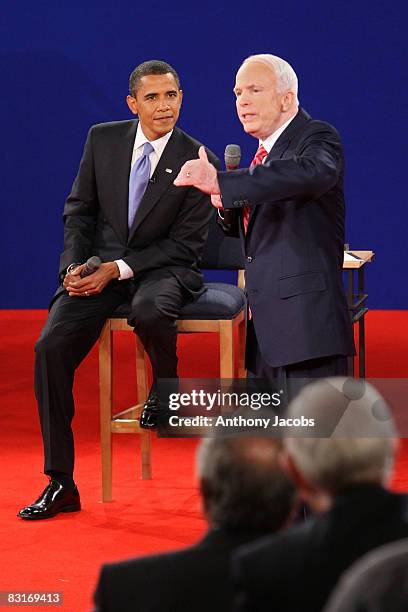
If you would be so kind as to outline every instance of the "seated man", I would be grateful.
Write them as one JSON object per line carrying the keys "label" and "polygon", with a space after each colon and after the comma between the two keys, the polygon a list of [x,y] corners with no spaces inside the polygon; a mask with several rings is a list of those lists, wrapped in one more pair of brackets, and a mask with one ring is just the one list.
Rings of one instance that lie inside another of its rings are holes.
{"label": "seated man", "polygon": [[218,612],[228,612],[232,603],[232,590],[228,575],[230,555],[236,547],[265,534],[274,532],[284,527],[290,519],[295,499],[295,489],[290,479],[281,468],[279,460],[282,445],[278,440],[246,436],[238,438],[208,439],[202,442],[198,452],[198,473],[203,506],[210,528],[204,539],[192,547],[179,551],[141,558],[103,566],[95,595],[96,612],[148,611],[153,612]]}
{"label": "seated man", "polygon": [[[74,413],[72,389],[75,371],[98,338],[105,321],[123,301],[131,301],[130,323],[140,337],[151,360],[154,379],[177,377],[176,320],[183,305],[203,293],[203,280],[198,265],[206,239],[212,209],[209,198],[194,188],[179,189],[173,186],[173,180],[184,162],[197,154],[201,144],[176,127],[182,100],[179,77],[170,65],[161,61],[148,61],[138,66],[131,74],[127,104],[138,120],[115,122],[93,126],[89,131],[78,173],[64,208],[64,248],[60,262],[61,285],[53,298],[48,319],[36,346],[35,383],[45,455],[45,472],[51,480],[37,501],[21,510],[19,516],[24,519],[45,519],[61,512],[80,510],[80,498],[73,479],[74,461],[74,445],[71,424]],[[141,417],[141,427],[154,428],[159,417],[158,403],[154,384]],[[94,273],[83,278],[85,262],[91,256],[98,256],[103,262]],[[211,161],[218,162],[213,154],[209,153]]]}
{"label": "seated man", "polygon": [[288,468],[296,481],[305,500],[317,514],[304,524],[295,526],[284,533],[266,538],[239,551],[233,563],[233,569],[239,593],[236,599],[236,609],[251,611],[267,610],[316,612],[321,610],[340,576],[355,560],[376,547],[408,536],[408,496],[390,492],[386,486],[393,466],[397,442],[393,419],[383,399],[368,383],[352,379],[334,378],[308,384],[289,407],[287,417],[295,419],[315,419],[315,427],[312,434],[301,427],[293,427],[285,440]]}

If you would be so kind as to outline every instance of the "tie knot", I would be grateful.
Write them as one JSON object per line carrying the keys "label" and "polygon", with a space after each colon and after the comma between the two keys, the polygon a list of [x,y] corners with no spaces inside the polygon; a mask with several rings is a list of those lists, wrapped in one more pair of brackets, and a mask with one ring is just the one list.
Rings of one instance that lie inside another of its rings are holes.
{"label": "tie knot", "polygon": [[147,141],[144,145],[143,152],[142,156],[149,156],[151,152],[155,151],[154,150],[154,149],[150,142]]}
{"label": "tie knot", "polygon": [[261,144],[258,149],[252,161],[251,166],[257,165],[261,164],[263,160],[268,154],[266,150],[262,144]]}

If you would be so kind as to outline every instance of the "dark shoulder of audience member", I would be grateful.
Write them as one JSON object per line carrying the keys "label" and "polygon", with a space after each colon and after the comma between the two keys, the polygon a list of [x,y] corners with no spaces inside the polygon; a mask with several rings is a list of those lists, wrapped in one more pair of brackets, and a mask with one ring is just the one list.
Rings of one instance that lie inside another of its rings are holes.
{"label": "dark shoulder of audience member", "polygon": [[372,551],[353,564],[343,575],[325,607],[323,612],[406,612],[408,608],[408,539],[406,538],[377,548]]}
{"label": "dark shoulder of audience member", "polygon": [[203,507],[209,526],[208,531],[201,540],[192,546],[176,551],[142,557],[103,566],[95,594],[96,611],[132,612],[136,610],[142,612],[227,612],[232,608],[233,590],[230,578],[230,560],[232,552],[238,547],[255,539],[283,528],[290,519],[296,496],[295,487],[281,466],[282,443],[276,440],[243,435],[202,440],[199,446],[197,456],[197,470]]}

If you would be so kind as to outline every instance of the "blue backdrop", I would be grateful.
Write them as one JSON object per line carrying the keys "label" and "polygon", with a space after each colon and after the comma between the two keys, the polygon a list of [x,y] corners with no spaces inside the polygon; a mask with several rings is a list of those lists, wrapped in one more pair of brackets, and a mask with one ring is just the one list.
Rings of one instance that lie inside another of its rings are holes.
{"label": "blue backdrop", "polygon": [[129,72],[145,59],[163,59],[174,65],[180,74],[185,97],[179,125],[222,156],[226,143],[235,142],[242,146],[244,163],[249,163],[257,142],[243,133],[235,114],[233,88],[235,72],[243,58],[253,53],[272,52],[290,61],[299,76],[301,105],[313,116],[333,123],[342,134],[346,155],[347,242],[354,248],[375,249],[377,256],[367,274],[371,308],[408,308],[408,296],[406,268],[408,223],[406,188],[407,175],[406,134],[407,88],[406,38],[407,2],[314,0],[277,2],[261,0],[225,3],[209,0],[201,4],[194,2],[142,2],[95,0],[62,3],[3,0],[1,33],[2,115],[2,206],[4,223],[2,246],[2,308],[43,308],[56,287],[59,254],[62,246],[62,208],[77,169],[86,133],[91,123],[130,118],[125,102]]}

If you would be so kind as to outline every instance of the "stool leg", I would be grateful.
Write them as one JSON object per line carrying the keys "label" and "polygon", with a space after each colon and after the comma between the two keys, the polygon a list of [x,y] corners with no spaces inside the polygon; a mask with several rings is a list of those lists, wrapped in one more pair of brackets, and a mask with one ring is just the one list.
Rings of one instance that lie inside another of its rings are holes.
{"label": "stool leg", "polygon": [[101,445],[102,467],[102,502],[112,501],[112,436],[111,429],[112,407],[112,334],[109,319],[105,324],[100,337],[99,354],[99,375],[100,397],[100,423]]}
{"label": "stool leg", "polygon": [[[221,384],[224,385],[226,379],[234,379],[234,343],[233,322],[226,320],[220,320],[219,323],[220,357],[220,377],[222,380]],[[222,405],[220,409],[220,413],[230,413],[232,409],[231,406],[226,406]]]}
{"label": "stool leg", "polygon": [[137,388],[137,404],[143,404],[146,399],[148,395],[147,380],[147,375],[146,358],[144,348],[142,343],[139,337],[135,334],[136,342],[136,366]]}
{"label": "stool leg", "polygon": [[245,359],[246,335],[246,320],[244,315],[238,326],[238,378],[246,378]]}
{"label": "stool leg", "polygon": [[228,320],[219,320],[220,336],[220,377],[223,379],[230,379],[234,378],[234,347],[233,328],[232,321]]}
{"label": "stool leg", "polygon": [[[138,336],[136,334],[136,365],[137,387],[137,404],[143,404],[148,395],[146,357],[143,345]],[[145,431],[141,429],[140,434],[141,459],[142,467],[142,479],[151,479],[151,431]]]}
{"label": "stool leg", "polygon": [[141,449],[142,469],[142,478],[143,480],[152,478],[151,463],[151,432],[148,431],[141,433],[140,440]]}

